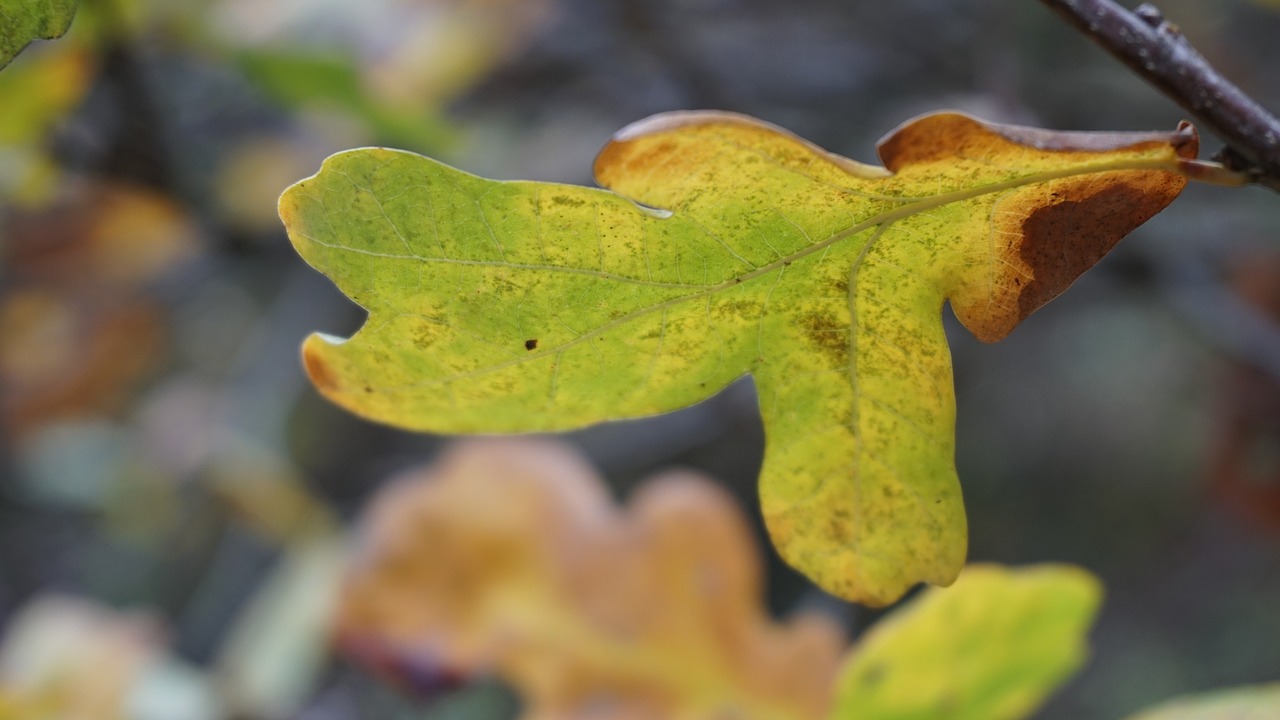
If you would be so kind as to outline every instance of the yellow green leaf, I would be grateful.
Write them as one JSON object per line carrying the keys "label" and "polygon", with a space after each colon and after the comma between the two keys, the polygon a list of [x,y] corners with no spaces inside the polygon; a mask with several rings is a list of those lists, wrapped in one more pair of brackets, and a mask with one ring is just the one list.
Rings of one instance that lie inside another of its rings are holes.
{"label": "yellow green leaf", "polygon": [[954,463],[954,393],[939,309],[947,299],[962,322],[982,340],[995,340],[1066,287],[1128,232],[1164,207],[1185,186],[1179,163],[1196,154],[1195,130],[1137,134],[1060,133],[993,125],[951,112],[924,117],[901,126],[879,145],[883,169],[833,155],[763,122],[721,112],[660,115],[622,130],[601,152],[594,171],[606,190],[533,182],[497,182],[473,176],[411,153],[375,148],[340,153],[283,195],[279,210],[298,252],[370,313],[365,326],[348,341],[315,334],[303,346],[310,379],[326,397],[365,417],[410,429],[448,433],[550,431],[674,410],[704,399],[745,374],[755,378],[767,437],[759,491],[770,532],[784,558],[836,595],[872,604],[889,604],[918,581],[949,585],[964,563],[967,529]]}
{"label": "yellow green leaf", "polygon": [[1273,720],[1280,716],[1280,683],[1248,687],[1234,688],[1177,698],[1130,717],[1129,720]]}
{"label": "yellow green leaf", "polygon": [[78,5],[78,0],[0,0],[0,69],[6,65],[32,41],[40,39],[51,39],[59,37],[68,30]]}
{"label": "yellow green leaf", "polygon": [[930,590],[873,627],[855,647],[837,682],[836,720],[1011,720],[1028,716],[1057,685],[1081,665],[1086,656],[1085,636],[1099,602],[1101,590],[1095,578],[1076,568],[1047,566],[1010,570],[994,566],[969,566],[952,588]]}
{"label": "yellow green leaf", "polygon": [[821,616],[799,616],[783,624],[771,620],[761,606],[762,582],[759,554],[740,511],[728,495],[711,482],[684,472],[646,482],[621,513],[601,481],[577,456],[552,443],[506,440],[462,444],[430,470],[413,472],[383,491],[364,519],[361,538],[340,604],[338,626],[344,648],[400,679],[455,673],[494,673],[513,685],[523,698],[527,719],[696,720],[810,720],[826,716],[843,642],[842,632]]}

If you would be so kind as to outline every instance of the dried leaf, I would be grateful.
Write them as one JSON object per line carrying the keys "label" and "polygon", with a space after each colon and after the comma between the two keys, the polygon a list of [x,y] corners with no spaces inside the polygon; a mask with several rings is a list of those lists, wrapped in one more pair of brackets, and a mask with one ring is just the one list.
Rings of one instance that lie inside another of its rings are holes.
{"label": "dried leaf", "polygon": [[801,617],[782,625],[770,621],[760,606],[761,572],[748,529],[730,499],[714,485],[685,473],[647,483],[622,514],[605,495],[600,480],[573,455],[553,444],[478,441],[456,448],[433,472],[412,474],[384,491],[365,520],[366,534],[349,580],[340,612],[341,634],[349,650],[398,674],[402,680],[492,671],[509,680],[524,696],[529,719],[816,718],[825,715],[841,643],[840,633],[819,617]]}
{"label": "dried leaf", "polygon": [[963,566],[967,532],[953,461],[955,409],[949,355],[938,311],[946,299],[964,324],[983,340],[997,340],[1103,256],[1122,236],[1166,206],[1182,189],[1181,160],[1197,152],[1194,129],[1162,134],[1061,133],[993,125],[949,112],[904,124],[879,145],[886,169],[853,163],[754,119],[721,113],[678,113],[658,116],[622,130],[596,160],[596,177],[609,191],[542,183],[486,181],[410,153],[371,148],[338,154],[281,198],[281,214],[299,253],[371,313],[364,328],[348,341],[315,334],[303,346],[307,370],[322,394],[359,415],[407,428],[446,433],[549,431],[670,411],[700,401],[747,373],[757,383],[767,439],[760,491],[766,523],[783,556],[834,594],[872,604],[888,604],[920,580],[949,585]]}
{"label": "dried leaf", "polygon": [[1084,638],[1102,595],[1097,580],[1077,568],[1045,566],[1014,570],[981,565],[968,567],[951,589],[931,589],[872,628],[853,650],[850,660],[841,672],[835,718],[887,720],[1014,720],[1028,716],[1044,698],[1083,663],[1086,653]]}

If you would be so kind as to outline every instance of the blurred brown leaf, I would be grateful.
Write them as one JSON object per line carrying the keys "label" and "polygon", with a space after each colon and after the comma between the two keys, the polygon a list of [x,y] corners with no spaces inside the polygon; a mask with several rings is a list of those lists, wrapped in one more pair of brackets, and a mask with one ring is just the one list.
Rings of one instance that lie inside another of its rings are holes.
{"label": "blurred brown leaf", "polygon": [[124,405],[137,384],[162,360],[166,331],[164,306],[150,293],[147,286],[198,252],[196,227],[184,211],[162,196],[139,188],[101,183],[85,186],[49,206],[36,209],[10,209],[5,218],[5,242],[0,258],[9,289],[0,296],[0,386],[4,390],[0,404],[0,424],[15,434],[53,419],[88,414],[107,414]]}
{"label": "blurred brown leaf", "polygon": [[8,293],[0,302],[0,384],[4,389],[0,403],[0,420],[8,432],[17,433],[53,419],[86,414],[106,414],[123,405],[136,385],[155,365],[163,342],[164,328],[159,308],[147,301],[136,300],[97,306],[51,290],[21,290]]}
{"label": "blurred brown leaf", "polygon": [[6,223],[3,266],[20,280],[56,285],[67,291],[77,293],[100,289],[130,290],[156,278],[194,256],[198,248],[197,232],[189,216],[168,198],[140,187],[105,182],[90,184],[43,208],[11,212]]}
{"label": "blurred brown leaf", "polygon": [[[1236,360],[1229,368],[1221,383],[1218,427],[1210,456],[1210,473],[1213,490],[1217,497],[1236,513],[1276,532],[1280,532],[1280,384],[1274,376],[1243,360]],[[1231,284],[1241,299],[1265,318],[1280,325],[1280,256],[1265,254],[1246,258],[1237,264],[1232,274]]]}
{"label": "blurred brown leaf", "polygon": [[557,445],[528,441],[491,441],[462,444],[432,469],[411,473],[383,492],[366,518],[364,534],[339,613],[340,634],[347,649],[398,675],[399,679],[492,671],[510,681],[524,695],[528,718],[569,720],[587,718],[818,718],[826,712],[843,643],[842,633],[823,617],[801,617],[781,625],[770,620],[760,605],[762,582],[757,550],[738,508],[723,491],[697,475],[676,473],[644,484],[624,514],[611,503],[599,478],[576,456]]}

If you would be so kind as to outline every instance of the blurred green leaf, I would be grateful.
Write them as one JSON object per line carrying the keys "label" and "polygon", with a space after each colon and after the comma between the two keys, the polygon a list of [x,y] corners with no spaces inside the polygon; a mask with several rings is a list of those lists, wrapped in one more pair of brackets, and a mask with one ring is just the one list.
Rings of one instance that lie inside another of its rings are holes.
{"label": "blurred green leaf", "polygon": [[43,140],[55,125],[80,103],[89,85],[95,65],[85,47],[72,38],[30,54],[0,73],[0,195],[24,203],[34,203],[52,194],[60,173]]}
{"label": "blurred green leaf", "polygon": [[69,28],[78,5],[78,0],[0,0],[0,51],[0,67],[5,66],[32,41],[40,39],[52,39],[62,36]]}
{"label": "blurred green leaf", "polygon": [[336,600],[346,556],[343,534],[329,529],[298,541],[289,547],[282,563],[239,615],[218,658],[217,671],[224,696],[240,717],[292,717],[313,691],[328,658],[328,628]]}
{"label": "blurred green leaf", "polygon": [[64,115],[82,96],[87,87],[91,70],[88,55],[79,48],[70,48],[65,51],[42,53],[0,74],[0,93],[4,110],[0,115],[0,144],[10,145],[34,142],[57,119]]}
{"label": "blurred green leaf", "polygon": [[1082,570],[1064,566],[1043,566],[1015,570],[978,565],[968,567],[951,589],[933,588],[874,627],[854,649],[837,682],[837,699],[833,718],[867,720],[998,720],[1024,717],[1083,662],[1086,656],[1085,635],[1101,598],[1099,582]]}
{"label": "blurred green leaf", "polygon": [[438,151],[453,141],[452,127],[430,108],[410,110],[388,107],[370,98],[365,88],[365,83],[349,59],[335,54],[269,49],[265,50],[247,50],[237,53],[237,62],[242,71],[268,95],[287,108],[329,107],[344,110],[366,124],[380,140],[409,148]]}
{"label": "blurred green leaf", "polygon": [[1130,720],[1273,720],[1280,717],[1280,683],[1236,688],[1177,698],[1130,717]]}

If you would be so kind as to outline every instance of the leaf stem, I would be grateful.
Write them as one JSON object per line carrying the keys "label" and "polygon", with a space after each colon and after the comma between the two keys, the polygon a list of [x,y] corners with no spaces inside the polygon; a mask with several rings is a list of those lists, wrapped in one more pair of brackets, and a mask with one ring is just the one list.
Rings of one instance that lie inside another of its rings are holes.
{"label": "leaf stem", "polygon": [[[1111,0],[1041,0],[1051,10],[1076,27],[1186,110],[1196,120],[1227,144],[1218,157],[1227,170],[1243,174],[1247,182],[1262,185],[1280,193],[1280,120],[1219,73],[1154,6],[1145,3],[1131,13]],[[1191,172],[1188,177],[1212,182],[1223,180],[1227,176],[1219,172],[1201,173]]]}

